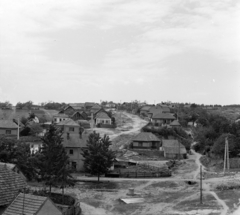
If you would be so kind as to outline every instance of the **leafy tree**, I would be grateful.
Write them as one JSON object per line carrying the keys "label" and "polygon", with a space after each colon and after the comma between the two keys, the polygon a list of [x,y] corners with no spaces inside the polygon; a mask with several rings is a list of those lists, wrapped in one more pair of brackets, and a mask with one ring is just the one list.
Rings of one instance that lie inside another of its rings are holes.
{"label": "leafy tree", "polygon": [[34,136],[36,136],[43,131],[43,128],[37,123],[33,123],[28,126],[30,129],[30,134]]}
{"label": "leafy tree", "polygon": [[1,139],[0,137],[0,162],[11,163],[13,163],[15,161],[16,157],[16,149],[15,144],[16,146],[16,140],[6,138],[2,137]]}
{"label": "leafy tree", "polygon": [[108,147],[111,145],[111,141],[107,135],[103,135],[105,136],[101,138],[99,133],[94,132],[89,135],[89,137],[87,141],[87,148],[83,149],[83,153],[82,154],[84,158],[84,165],[86,172],[88,172],[94,175],[97,175],[98,179],[99,183],[100,175],[104,174],[108,172],[110,167],[113,165],[113,161],[115,157],[115,153]]}
{"label": "leafy tree", "polygon": [[20,121],[25,127],[27,125],[28,119],[26,117],[22,116]]}

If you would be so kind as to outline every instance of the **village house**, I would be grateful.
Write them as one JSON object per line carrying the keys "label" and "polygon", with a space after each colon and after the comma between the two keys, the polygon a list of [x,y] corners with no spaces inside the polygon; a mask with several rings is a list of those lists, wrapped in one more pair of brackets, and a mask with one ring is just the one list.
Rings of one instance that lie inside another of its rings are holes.
{"label": "village house", "polygon": [[91,128],[91,126],[89,122],[90,121],[84,120],[77,120],[77,122],[80,126],[81,127],[85,129],[87,129]]}
{"label": "village house", "polygon": [[185,146],[182,145],[178,140],[174,139],[164,139],[163,141],[162,139],[162,144],[161,151],[165,152],[164,153],[164,157],[172,159],[176,159],[181,158],[179,159],[187,158],[187,152]]}
{"label": "village house", "polygon": [[170,113],[170,108],[166,106],[158,105],[157,106],[151,107],[148,112],[148,116],[151,120],[152,119],[154,115],[159,114],[166,113]]}
{"label": "village house", "polygon": [[158,126],[171,125],[169,124],[175,120],[175,118],[172,114],[168,113],[158,113],[152,116],[152,122],[154,126]]}
{"label": "village house", "polygon": [[133,138],[132,143],[132,149],[159,149],[160,145],[160,140],[157,136],[150,132],[142,132]]}
{"label": "village house", "polygon": [[112,122],[111,119],[106,112],[102,111],[100,112],[98,112],[95,116],[94,118],[95,122],[96,125],[101,124],[107,124],[111,125]]}
{"label": "village house", "polygon": [[69,116],[63,113],[59,113],[53,116],[53,123],[58,123],[62,121],[67,120],[70,118]]}
{"label": "village house", "polygon": [[16,123],[15,123],[11,120],[0,120],[0,136],[5,135],[13,137],[17,137],[18,131],[18,127]]}
{"label": "village house", "polygon": [[74,121],[81,120],[85,120],[86,119],[85,115],[82,115],[81,112],[77,111],[75,112],[74,113],[70,118],[74,120]]}
{"label": "village house", "polygon": [[24,178],[20,175],[17,173],[9,169],[5,166],[1,167],[0,168],[0,213],[11,203],[19,192],[20,190],[24,189],[27,185],[27,184]]}
{"label": "village house", "polygon": [[144,116],[142,117],[147,116],[148,116],[149,110],[153,107],[149,105],[145,105],[147,106],[143,106],[140,110],[140,116]]}
{"label": "village house", "polygon": [[3,214],[4,215],[54,215],[61,215],[63,214],[58,207],[54,204],[50,198],[43,196],[38,196],[30,194],[19,193],[18,195],[13,201],[6,209]]}
{"label": "village house", "polygon": [[71,168],[76,171],[82,171],[84,170],[83,163],[83,156],[81,155],[82,151],[83,150],[81,149],[86,147],[87,139],[89,134],[85,130],[82,134],[80,130],[80,125],[76,122],[72,121],[74,120],[68,119],[70,120],[63,121],[57,124],[56,126],[57,126],[62,129],[63,129],[63,141],[62,143],[69,157],[70,163]]}

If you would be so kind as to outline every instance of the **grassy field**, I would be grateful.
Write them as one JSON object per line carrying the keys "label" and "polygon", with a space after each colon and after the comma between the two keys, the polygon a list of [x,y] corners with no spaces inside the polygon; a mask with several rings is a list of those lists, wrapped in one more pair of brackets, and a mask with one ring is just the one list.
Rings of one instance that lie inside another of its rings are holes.
{"label": "grassy field", "polygon": [[[30,110],[1,110],[0,108],[0,119],[6,119],[10,120],[19,118],[20,120],[21,118],[22,117],[28,117],[30,112]],[[51,121],[53,116],[53,115],[58,113],[58,111],[54,110],[47,110],[44,109],[40,110],[31,110],[31,112],[35,114],[38,118],[44,118],[48,121]]]}

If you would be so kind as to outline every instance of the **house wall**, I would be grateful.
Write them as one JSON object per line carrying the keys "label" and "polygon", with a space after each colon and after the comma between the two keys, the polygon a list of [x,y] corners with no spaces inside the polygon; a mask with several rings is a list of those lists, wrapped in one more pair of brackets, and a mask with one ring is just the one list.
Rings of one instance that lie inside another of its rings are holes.
{"label": "house wall", "polygon": [[48,199],[44,204],[40,210],[37,214],[38,215],[62,215],[62,212]]}
{"label": "house wall", "polygon": [[152,119],[152,121],[154,124],[155,125],[169,124],[174,120],[169,119],[163,120],[165,119]]}
{"label": "house wall", "polygon": [[[64,133],[68,133],[71,134],[72,133],[79,134],[79,126],[72,126],[64,125]],[[71,128],[75,128],[74,129],[72,132]]]}
{"label": "house wall", "polygon": [[[16,135],[17,137],[17,131],[18,133],[17,128],[15,129],[16,128],[12,129],[0,128],[0,135],[11,135],[15,136]],[[9,130],[11,131],[11,134],[7,134],[6,131]]]}
{"label": "house wall", "polygon": [[70,119],[67,117],[53,117],[53,121],[54,123],[58,123],[65,120]]}
{"label": "house wall", "polygon": [[133,141],[132,147],[134,148],[145,149],[143,148],[148,149],[155,149],[159,148],[160,142],[154,142],[156,141],[152,142],[141,142]]}
{"label": "house wall", "polygon": [[[82,153],[82,150],[80,148],[76,148],[66,147],[65,149],[69,157],[70,165],[72,167],[73,167],[72,162],[76,162],[76,171],[83,171],[84,169],[84,163],[83,159],[84,159],[81,153]],[[70,154],[70,150],[73,150],[73,154]]]}
{"label": "house wall", "polygon": [[111,119],[97,118],[96,119],[96,124],[102,123],[103,124],[111,124]]}

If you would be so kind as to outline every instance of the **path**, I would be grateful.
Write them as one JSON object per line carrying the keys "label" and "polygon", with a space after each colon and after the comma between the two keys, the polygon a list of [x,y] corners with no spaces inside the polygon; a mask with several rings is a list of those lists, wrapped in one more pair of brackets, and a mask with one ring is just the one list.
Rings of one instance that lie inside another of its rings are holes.
{"label": "path", "polygon": [[[217,194],[213,191],[210,190],[210,185],[206,183],[208,182],[203,180],[202,179],[202,183],[203,191],[207,193],[210,193],[223,208],[223,209],[221,213],[221,215],[227,215],[227,213],[229,209],[229,208],[223,200],[219,198]],[[197,176],[199,175],[201,166],[202,166],[202,170],[203,172],[205,171],[205,167],[201,164],[200,159],[202,155],[198,153],[193,150],[191,150],[193,154],[197,155],[196,156],[196,160],[195,161],[198,167],[196,171],[195,170],[193,178],[196,180],[197,180]]]}

